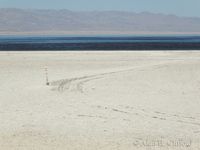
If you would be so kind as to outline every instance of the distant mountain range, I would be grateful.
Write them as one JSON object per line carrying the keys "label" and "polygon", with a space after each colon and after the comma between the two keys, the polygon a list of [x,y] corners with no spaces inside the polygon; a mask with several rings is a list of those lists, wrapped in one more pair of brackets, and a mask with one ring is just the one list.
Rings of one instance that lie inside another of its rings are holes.
{"label": "distant mountain range", "polygon": [[148,12],[137,13],[131,12],[109,11],[103,11],[81,12],[77,12],[66,10],[48,10],[26,9],[4,8],[0,8],[0,31],[155,31],[160,32],[164,31],[175,32],[200,32],[200,18],[190,17],[179,17],[172,14],[171,15],[155,14]]}

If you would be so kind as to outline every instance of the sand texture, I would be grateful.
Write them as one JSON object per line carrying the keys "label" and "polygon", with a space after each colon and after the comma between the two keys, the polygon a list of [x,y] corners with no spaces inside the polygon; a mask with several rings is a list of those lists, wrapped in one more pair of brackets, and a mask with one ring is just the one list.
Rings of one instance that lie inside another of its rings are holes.
{"label": "sand texture", "polygon": [[[101,51],[97,52],[92,51],[78,52],[0,52],[0,150],[158,150],[162,149],[183,150],[200,150],[200,51],[163,51],[105,52]],[[45,65],[48,68],[49,86],[45,85],[46,81],[45,74]]]}

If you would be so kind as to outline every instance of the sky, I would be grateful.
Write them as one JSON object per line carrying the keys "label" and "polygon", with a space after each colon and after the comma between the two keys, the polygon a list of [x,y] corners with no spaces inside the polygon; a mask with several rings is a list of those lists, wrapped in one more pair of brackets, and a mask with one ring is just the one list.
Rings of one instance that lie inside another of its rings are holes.
{"label": "sky", "polygon": [[199,17],[200,19],[200,0],[0,0],[0,8],[12,8],[33,9],[56,9],[54,10],[67,9],[73,11],[126,11],[139,13],[143,11],[148,11],[153,13],[170,14],[174,14],[181,17]]}

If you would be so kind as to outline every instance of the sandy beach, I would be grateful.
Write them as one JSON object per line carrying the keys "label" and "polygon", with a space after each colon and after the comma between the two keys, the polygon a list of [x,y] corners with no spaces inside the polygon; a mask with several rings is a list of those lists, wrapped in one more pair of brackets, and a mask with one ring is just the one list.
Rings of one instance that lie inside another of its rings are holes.
{"label": "sandy beach", "polygon": [[[109,52],[97,51],[67,52],[63,51],[57,52],[48,52],[39,51],[35,52],[0,52],[0,150],[158,150],[162,149],[183,150],[200,150],[200,51],[133,51]],[[45,70],[45,65],[48,69],[48,75],[50,86],[46,85]]]}

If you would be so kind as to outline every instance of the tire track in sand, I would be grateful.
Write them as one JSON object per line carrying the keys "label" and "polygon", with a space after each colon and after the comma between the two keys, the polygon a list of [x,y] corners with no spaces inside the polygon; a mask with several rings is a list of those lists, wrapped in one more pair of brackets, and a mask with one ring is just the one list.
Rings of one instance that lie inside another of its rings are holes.
{"label": "tire track in sand", "polygon": [[173,62],[174,63],[159,64],[150,66],[146,66],[142,67],[129,69],[116,71],[109,72],[97,74],[88,76],[78,77],[73,78],[65,79],[54,81],[51,83],[49,84],[52,85],[54,87],[53,90],[58,90],[56,91],[62,92],[66,90],[73,91],[77,91],[81,93],[85,93],[83,91],[83,85],[87,82],[98,79],[108,76],[116,74],[124,73],[128,72],[137,71],[143,71],[152,69],[156,69],[168,67],[173,64],[175,63]]}
{"label": "tire track in sand", "polygon": [[[144,66],[139,68],[135,68],[123,70],[115,71],[104,73],[97,74],[89,76],[78,77],[66,79],[64,79],[52,82],[51,85],[56,87],[54,89],[60,92],[64,92],[66,90],[72,91],[76,91],[80,93],[84,94],[83,87],[84,84],[90,81],[95,80],[108,76],[117,74],[130,72],[135,71],[144,71],[152,69],[158,69],[168,67],[171,65],[178,64],[182,62],[176,63],[178,62],[172,62],[170,63],[160,64],[148,66]],[[113,108],[111,110],[117,113],[122,113],[136,115],[142,117],[149,117],[153,119],[156,119],[164,121],[170,121],[177,122],[190,125],[200,126],[198,117],[196,118],[189,116],[178,116],[177,114],[173,115],[173,119],[170,117],[166,113],[156,112],[152,113],[150,116],[142,114],[132,113],[129,111],[121,110]],[[85,117],[87,117],[83,115],[81,115],[79,116]],[[199,131],[195,131],[195,133],[199,133]]]}

